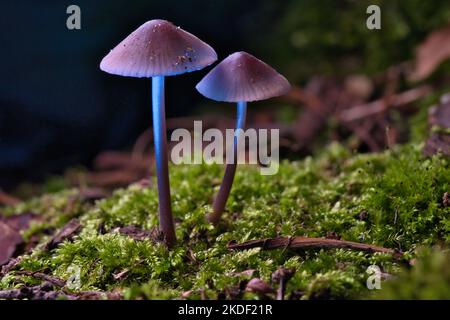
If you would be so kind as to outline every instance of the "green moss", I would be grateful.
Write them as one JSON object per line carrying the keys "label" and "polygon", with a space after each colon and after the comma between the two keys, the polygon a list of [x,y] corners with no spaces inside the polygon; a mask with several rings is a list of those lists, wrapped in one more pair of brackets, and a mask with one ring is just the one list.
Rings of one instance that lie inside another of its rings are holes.
{"label": "green moss", "polygon": [[[428,115],[430,106],[439,104],[440,100],[440,97],[447,93],[448,89],[444,88],[439,90],[438,90],[420,100],[416,105],[418,106],[418,112],[413,116],[408,119],[408,128],[410,128],[410,140],[417,143],[424,141],[428,138],[430,130],[428,120]],[[442,128],[431,128],[433,132],[435,130],[439,132],[446,132],[446,130]]]}
{"label": "green moss", "polygon": [[444,250],[437,248],[422,248],[419,252],[417,261],[412,268],[402,270],[396,278],[384,284],[382,289],[369,297],[376,299],[430,299],[434,300],[439,299],[449,299],[450,295],[450,270],[448,267],[450,263],[450,254],[448,250]]}
{"label": "green moss", "polygon": [[[190,291],[189,299],[200,299],[201,293],[209,298],[217,298],[219,294],[239,285],[251,277],[242,271],[254,269],[253,277],[259,277],[270,283],[272,273],[281,266],[295,268],[296,272],[288,284],[287,295],[304,299],[337,298],[353,298],[366,296],[366,267],[375,264],[385,273],[396,274],[401,270],[399,264],[386,254],[369,254],[347,250],[294,252],[287,250],[264,251],[259,249],[237,252],[227,250],[226,245],[231,239],[239,242],[259,238],[294,235],[323,237],[332,232],[347,240],[369,243],[404,250],[407,258],[416,257],[416,247],[450,241],[450,208],[441,205],[442,194],[449,190],[450,165],[447,160],[439,156],[429,159],[422,158],[419,147],[414,145],[398,147],[380,154],[353,155],[338,144],[332,144],[322,153],[299,162],[282,162],[279,173],[273,176],[261,176],[258,168],[240,165],[222,224],[217,228],[211,227],[204,218],[211,209],[211,199],[219,187],[222,168],[216,165],[171,166],[171,184],[179,245],[169,252],[162,244],[155,244],[150,241],[136,241],[117,232],[117,227],[133,224],[148,230],[157,226],[157,193],[155,189],[133,185],[126,189],[116,191],[111,197],[92,204],[82,202],[75,197],[76,190],[68,190],[34,199],[17,207],[4,209],[5,214],[15,214],[31,210],[41,215],[43,219],[26,232],[27,236],[44,234],[47,228],[61,228],[71,217],[79,217],[84,229],[72,242],[65,242],[52,252],[44,252],[41,245],[23,259],[20,268],[33,271],[48,271],[52,274],[75,283],[74,290],[121,290],[127,298],[180,298],[184,292]],[[7,288],[17,285],[13,271],[2,279],[0,287]],[[244,293],[246,299],[258,298],[254,293]],[[367,219],[359,219],[362,211],[367,215]],[[42,236],[41,244],[47,240],[49,236]]]}

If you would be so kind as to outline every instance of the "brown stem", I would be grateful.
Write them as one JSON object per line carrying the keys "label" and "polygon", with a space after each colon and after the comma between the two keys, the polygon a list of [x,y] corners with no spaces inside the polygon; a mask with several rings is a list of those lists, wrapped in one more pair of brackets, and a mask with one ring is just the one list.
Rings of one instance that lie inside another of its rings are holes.
{"label": "brown stem", "polygon": [[38,279],[50,282],[52,284],[58,287],[63,287],[67,284],[66,283],[65,281],[59,278],[48,275],[40,272],[24,271],[17,271],[16,274],[19,275],[23,275],[32,277]]}
{"label": "brown stem", "polygon": [[272,238],[257,240],[253,240],[238,244],[233,242],[230,242],[227,247],[231,250],[245,250],[258,247],[267,250],[282,248],[303,249],[335,249],[342,248],[368,252],[370,253],[377,252],[388,253],[392,254],[397,253],[395,250],[378,246],[367,244],[348,241],[331,239],[319,238],[297,237],[279,237],[277,238]]}
{"label": "brown stem", "polygon": [[286,283],[285,279],[281,278],[283,279],[280,279],[279,287],[277,293],[277,300],[284,300],[285,291],[285,287]]}
{"label": "brown stem", "polygon": [[[211,223],[216,224],[219,222],[221,215],[225,208],[227,200],[229,196],[233,182],[237,166],[236,161],[232,164],[227,164],[222,182],[218,193],[214,201],[213,206],[213,213],[209,215],[208,219]],[[236,153],[236,147],[234,152]],[[234,159],[236,160],[236,155]]]}

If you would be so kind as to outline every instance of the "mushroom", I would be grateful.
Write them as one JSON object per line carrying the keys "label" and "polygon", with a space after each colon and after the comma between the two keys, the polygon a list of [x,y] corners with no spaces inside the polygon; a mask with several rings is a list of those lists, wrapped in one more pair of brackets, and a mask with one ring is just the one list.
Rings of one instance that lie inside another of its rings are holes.
{"label": "mushroom", "polygon": [[294,276],[295,270],[296,269],[289,268],[291,269],[287,269],[282,267],[278,269],[272,274],[272,281],[277,283],[278,281],[279,285],[277,293],[277,300],[284,300],[285,293],[286,287],[287,282]]}
{"label": "mushroom", "polygon": [[231,189],[235,174],[237,165],[237,149],[239,134],[244,129],[246,116],[247,102],[253,101],[264,100],[273,97],[282,95],[288,92],[291,87],[288,81],[274,69],[265,63],[253,56],[245,52],[237,52],[232,54],[225,59],[213,69],[197,84],[196,88],[200,93],[206,97],[217,101],[232,102],[237,102],[237,114],[236,129],[234,137],[233,153],[234,161],[226,166],[225,173],[218,193],[213,204],[213,212],[208,216],[208,220],[213,224],[217,224],[225,207]]}
{"label": "mushroom", "polygon": [[252,292],[263,295],[275,293],[275,289],[274,289],[268,284],[262,280],[258,278],[253,278],[247,283],[245,291]]}
{"label": "mushroom", "polygon": [[171,76],[202,69],[217,60],[217,54],[211,47],[193,35],[165,20],[151,20],[142,25],[127,37],[106,55],[100,63],[100,69],[108,73],[123,76],[142,78],[152,78],[152,92],[153,122],[155,153],[158,188],[159,214],[160,229],[168,246],[172,246],[176,240],[174,225],[171,207],[168,168],[167,139],[166,132],[164,84],[165,76]]}

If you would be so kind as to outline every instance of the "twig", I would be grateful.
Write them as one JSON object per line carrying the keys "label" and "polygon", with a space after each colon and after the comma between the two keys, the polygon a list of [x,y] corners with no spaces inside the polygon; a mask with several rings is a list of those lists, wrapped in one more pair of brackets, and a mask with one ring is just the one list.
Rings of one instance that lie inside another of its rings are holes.
{"label": "twig", "polygon": [[0,290],[0,299],[9,300],[25,299],[32,300],[55,300],[59,299],[72,300],[100,300],[106,298],[110,300],[119,300],[122,298],[121,294],[115,292],[95,291],[82,291],[74,293],[69,293],[64,290],[52,290],[51,283],[49,287],[49,285],[45,283],[38,286],[30,286],[22,287],[18,289]]}
{"label": "twig", "polygon": [[32,277],[38,279],[50,282],[52,284],[58,287],[64,287],[66,283],[65,282],[65,281],[59,278],[51,276],[41,272],[23,271],[17,271],[16,274],[19,275],[23,275]]}
{"label": "twig", "polygon": [[78,219],[72,219],[55,235],[46,243],[45,248],[47,250],[52,250],[56,248],[59,244],[66,240],[70,240],[77,234],[81,231],[82,227]]}
{"label": "twig", "polygon": [[18,266],[22,260],[23,259],[22,256],[20,256],[16,258],[10,258],[10,260],[5,264],[1,267],[0,274],[0,278],[2,277]]}
{"label": "twig", "polygon": [[233,250],[245,250],[260,247],[267,250],[282,248],[299,249],[335,249],[342,248],[368,252],[370,253],[377,252],[394,254],[397,252],[392,249],[381,247],[373,245],[348,241],[331,239],[302,237],[298,236],[299,237],[284,237],[272,238],[257,240],[253,240],[238,244],[234,242],[230,242],[227,246],[228,249]]}
{"label": "twig", "polygon": [[348,122],[364,118],[380,113],[384,112],[387,108],[392,107],[398,107],[412,102],[427,95],[431,92],[431,87],[427,85],[423,85],[418,87],[393,96],[389,98],[389,105],[386,104],[386,99],[382,99],[374,101],[370,103],[365,104],[356,106],[345,110],[341,112],[338,119],[344,122]]}
{"label": "twig", "polygon": [[0,299],[5,300],[9,300],[24,299],[29,298],[30,294],[28,289],[11,289],[9,290],[0,290]]}

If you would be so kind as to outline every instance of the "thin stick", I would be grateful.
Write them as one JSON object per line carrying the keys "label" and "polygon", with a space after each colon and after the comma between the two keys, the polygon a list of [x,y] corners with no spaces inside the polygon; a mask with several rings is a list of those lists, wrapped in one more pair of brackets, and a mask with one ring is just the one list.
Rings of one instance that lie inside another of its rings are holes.
{"label": "thin stick", "polygon": [[170,189],[168,167],[167,142],[166,126],[165,117],[164,76],[156,76],[152,78],[152,100],[154,139],[155,154],[158,189],[159,211],[159,216],[160,228],[164,235],[166,244],[170,247],[176,242],[176,237],[172,213],[171,205]]}
{"label": "thin stick", "polygon": [[391,96],[389,99],[389,105],[387,105],[385,99],[378,100],[365,104],[356,106],[345,110],[341,112],[339,116],[339,120],[346,122],[354,121],[384,112],[388,107],[398,107],[410,103],[423,97],[427,95],[431,92],[431,86],[424,85],[404,92],[396,95]]}
{"label": "thin stick", "polygon": [[232,242],[227,245],[228,249],[233,250],[245,250],[259,247],[268,250],[281,248],[302,249],[335,249],[342,248],[368,252],[371,253],[378,252],[394,254],[396,251],[392,249],[377,246],[373,245],[348,241],[331,239],[319,238],[297,237],[280,237],[276,238],[272,238],[257,240],[253,240],[238,244]]}
{"label": "thin stick", "polygon": [[244,129],[245,125],[246,115],[247,103],[243,101],[238,102],[237,109],[237,114],[236,129],[234,139],[233,150],[233,163],[227,164],[222,182],[218,193],[213,204],[213,211],[208,217],[208,219],[211,223],[216,224],[218,223],[222,214],[224,210],[230,193],[234,178],[237,166],[238,152],[238,145],[239,133],[238,129]]}
{"label": "thin stick", "polygon": [[48,275],[40,272],[24,271],[17,271],[15,274],[19,275],[23,275],[33,277],[42,280],[47,281],[58,287],[63,287],[67,284],[66,283],[65,281],[59,278]]}

